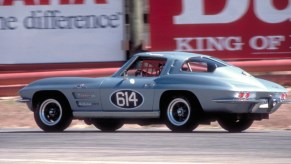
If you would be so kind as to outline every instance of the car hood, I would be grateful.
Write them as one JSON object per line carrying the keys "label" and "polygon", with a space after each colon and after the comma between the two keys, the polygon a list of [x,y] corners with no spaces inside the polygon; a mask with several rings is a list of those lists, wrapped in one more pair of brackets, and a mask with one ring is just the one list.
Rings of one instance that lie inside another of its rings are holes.
{"label": "car hood", "polygon": [[100,85],[105,78],[94,78],[76,77],[57,77],[53,78],[47,78],[35,81],[29,84],[26,88],[29,87],[41,87],[43,88],[50,87],[48,88],[53,87],[57,88],[60,87],[65,88],[69,87],[70,88],[76,87],[78,85],[83,84],[89,87],[92,86],[96,87],[95,88],[100,86]]}

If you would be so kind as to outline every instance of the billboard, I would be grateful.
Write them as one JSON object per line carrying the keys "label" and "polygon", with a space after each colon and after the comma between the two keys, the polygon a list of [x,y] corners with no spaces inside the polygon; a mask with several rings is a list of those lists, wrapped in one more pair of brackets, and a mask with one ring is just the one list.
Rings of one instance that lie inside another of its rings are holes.
{"label": "billboard", "polygon": [[0,64],[18,64],[51,63],[97,62],[118,61],[125,61],[125,52],[122,45],[124,38],[124,8],[123,0],[0,0]]}
{"label": "billboard", "polygon": [[243,59],[266,58],[291,58],[291,0],[170,0],[150,0],[150,35],[152,51],[183,51],[200,53],[214,56],[225,59]]}

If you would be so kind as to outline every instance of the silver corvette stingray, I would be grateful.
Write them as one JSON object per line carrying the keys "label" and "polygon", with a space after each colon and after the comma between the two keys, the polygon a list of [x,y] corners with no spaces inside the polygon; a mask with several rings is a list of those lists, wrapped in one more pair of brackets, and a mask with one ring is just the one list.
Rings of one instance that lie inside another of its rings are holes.
{"label": "silver corvette stingray", "polygon": [[269,115],[274,112],[284,103],[291,103],[287,98],[287,90],[283,87],[275,83],[261,79],[256,78],[241,69],[226,63],[218,59],[208,56],[198,54],[178,52],[151,52],[136,54],[114,74],[110,77],[96,78],[65,77],[44,79],[33,82],[19,91],[21,97],[20,102],[26,102],[30,110],[34,112],[34,118],[38,126],[45,131],[51,132],[62,131],[68,127],[73,119],[82,119],[88,124],[92,124],[99,129],[103,131],[114,131],[120,128],[127,123],[133,123],[142,125],[155,124],[166,124],[168,128],[175,132],[187,132],[192,131],[200,124],[209,124],[213,121],[218,121],[222,128],[230,132],[240,132],[245,130],[251,126],[254,120],[268,119]]}

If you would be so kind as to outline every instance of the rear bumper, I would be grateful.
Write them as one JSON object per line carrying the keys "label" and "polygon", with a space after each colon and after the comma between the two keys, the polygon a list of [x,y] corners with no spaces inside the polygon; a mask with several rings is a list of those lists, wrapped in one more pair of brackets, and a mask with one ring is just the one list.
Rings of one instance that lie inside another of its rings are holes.
{"label": "rear bumper", "polygon": [[[248,104],[249,106],[248,112],[252,113],[256,113],[258,110],[263,111],[264,111],[267,113],[272,113],[276,111],[282,104],[291,103],[291,100],[285,100],[269,98],[270,99],[250,99],[246,100],[236,99],[220,99],[212,100],[217,103],[234,104],[242,105],[243,104]],[[263,107],[264,105],[268,107]]]}
{"label": "rear bumper", "polygon": [[285,104],[291,104],[291,100],[283,100],[282,103]]}

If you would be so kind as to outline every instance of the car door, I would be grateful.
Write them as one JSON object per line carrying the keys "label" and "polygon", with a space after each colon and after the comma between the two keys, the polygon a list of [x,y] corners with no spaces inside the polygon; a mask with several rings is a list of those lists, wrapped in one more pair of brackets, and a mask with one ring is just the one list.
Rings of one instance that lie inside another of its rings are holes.
{"label": "car door", "polygon": [[100,91],[102,107],[103,111],[134,111],[139,112],[148,111],[153,111],[153,103],[155,83],[154,81],[157,77],[125,77],[119,76],[121,77],[112,77],[105,80],[100,87]]}
{"label": "car door", "polygon": [[160,58],[146,57],[140,57],[133,60],[127,68],[123,68],[118,75],[112,77],[105,80],[101,85],[100,89],[102,108],[105,111],[141,111],[139,112],[145,111],[145,112],[153,110],[154,94],[154,90],[156,87],[155,79],[159,77],[166,62],[166,59]]}

